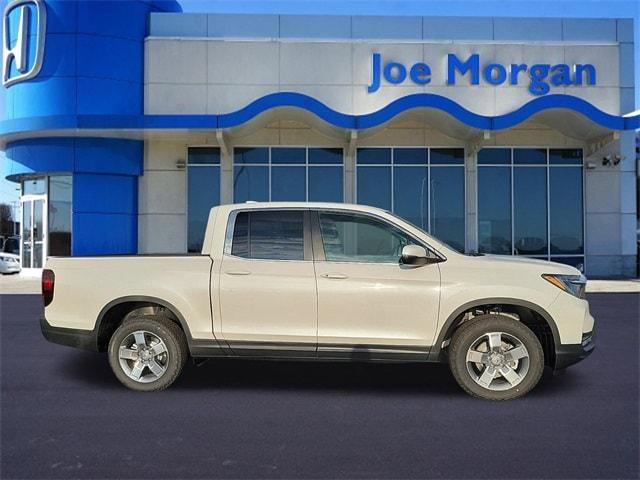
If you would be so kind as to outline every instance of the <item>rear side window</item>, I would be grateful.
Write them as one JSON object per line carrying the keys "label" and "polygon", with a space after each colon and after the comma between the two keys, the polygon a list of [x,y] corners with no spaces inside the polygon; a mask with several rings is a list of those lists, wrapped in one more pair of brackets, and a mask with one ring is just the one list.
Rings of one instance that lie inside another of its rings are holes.
{"label": "rear side window", "polygon": [[304,230],[303,211],[254,211],[252,212],[240,212],[236,217],[233,234],[231,253],[235,256],[251,259],[280,260],[304,260]]}

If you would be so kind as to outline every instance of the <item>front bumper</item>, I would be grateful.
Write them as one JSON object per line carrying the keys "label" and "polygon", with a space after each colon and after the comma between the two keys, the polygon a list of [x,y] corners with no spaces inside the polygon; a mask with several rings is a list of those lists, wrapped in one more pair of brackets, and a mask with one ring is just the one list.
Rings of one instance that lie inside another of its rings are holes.
{"label": "front bumper", "polygon": [[98,351],[97,340],[97,333],[92,330],[84,330],[56,327],[50,325],[43,315],[40,319],[41,330],[45,339],[53,343],[64,345],[85,350]]}
{"label": "front bumper", "polygon": [[595,331],[593,330],[590,332],[584,333],[580,344],[559,345],[556,349],[556,355],[554,369],[555,371],[562,370],[588,357],[593,351],[595,347]]}

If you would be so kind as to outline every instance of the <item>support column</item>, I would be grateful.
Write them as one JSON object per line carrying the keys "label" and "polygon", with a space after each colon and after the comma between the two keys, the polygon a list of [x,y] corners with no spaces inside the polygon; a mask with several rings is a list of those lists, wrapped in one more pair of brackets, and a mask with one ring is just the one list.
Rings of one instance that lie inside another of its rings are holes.
{"label": "support column", "polygon": [[219,147],[220,145],[221,161],[221,179],[220,202],[222,204],[229,204],[233,203],[233,149],[228,134],[226,134],[221,130],[216,130],[216,137]]}
{"label": "support column", "polygon": [[491,131],[485,131],[465,146],[465,252],[473,252],[478,250],[477,219],[477,154],[487,140],[491,139]]}
{"label": "support column", "polygon": [[477,151],[471,150],[466,150],[465,155],[465,228],[465,252],[477,251],[478,247],[477,240],[477,207],[476,203],[477,195]]}
{"label": "support column", "polygon": [[345,156],[344,177],[345,186],[344,191],[345,195],[344,200],[345,203],[355,203],[356,199],[355,190],[355,164],[356,160],[355,156],[357,141],[357,130],[351,130]]}

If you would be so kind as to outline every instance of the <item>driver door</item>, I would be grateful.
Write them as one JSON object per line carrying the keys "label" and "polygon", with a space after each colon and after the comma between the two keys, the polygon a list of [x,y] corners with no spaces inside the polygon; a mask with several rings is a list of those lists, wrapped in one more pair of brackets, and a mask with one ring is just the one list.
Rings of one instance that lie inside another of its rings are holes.
{"label": "driver door", "polygon": [[337,358],[359,356],[375,358],[426,356],[436,334],[440,289],[440,271],[437,263],[416,267],[399,264],[402,249],[406,244],[421,243],[398,227],[379,217],[361,213],[341,211],[314,211],[312,215],[315,264],[318,294],[318,355]]}

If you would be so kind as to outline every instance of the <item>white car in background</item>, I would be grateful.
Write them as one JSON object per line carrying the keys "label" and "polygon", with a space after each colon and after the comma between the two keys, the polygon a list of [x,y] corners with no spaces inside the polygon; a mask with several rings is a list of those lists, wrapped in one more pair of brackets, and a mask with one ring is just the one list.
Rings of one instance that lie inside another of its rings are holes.
{"label": "white car in background", "polygon": [[14,254],[0,252],[0,273],[3,274],[19,273],[21,270],[19,256]]}
{"label": "white car in background", "polygon": [[16,235],[5,238],[0,237],[0,274],[20,273],[21,269],[19,254],[20,237]]}

